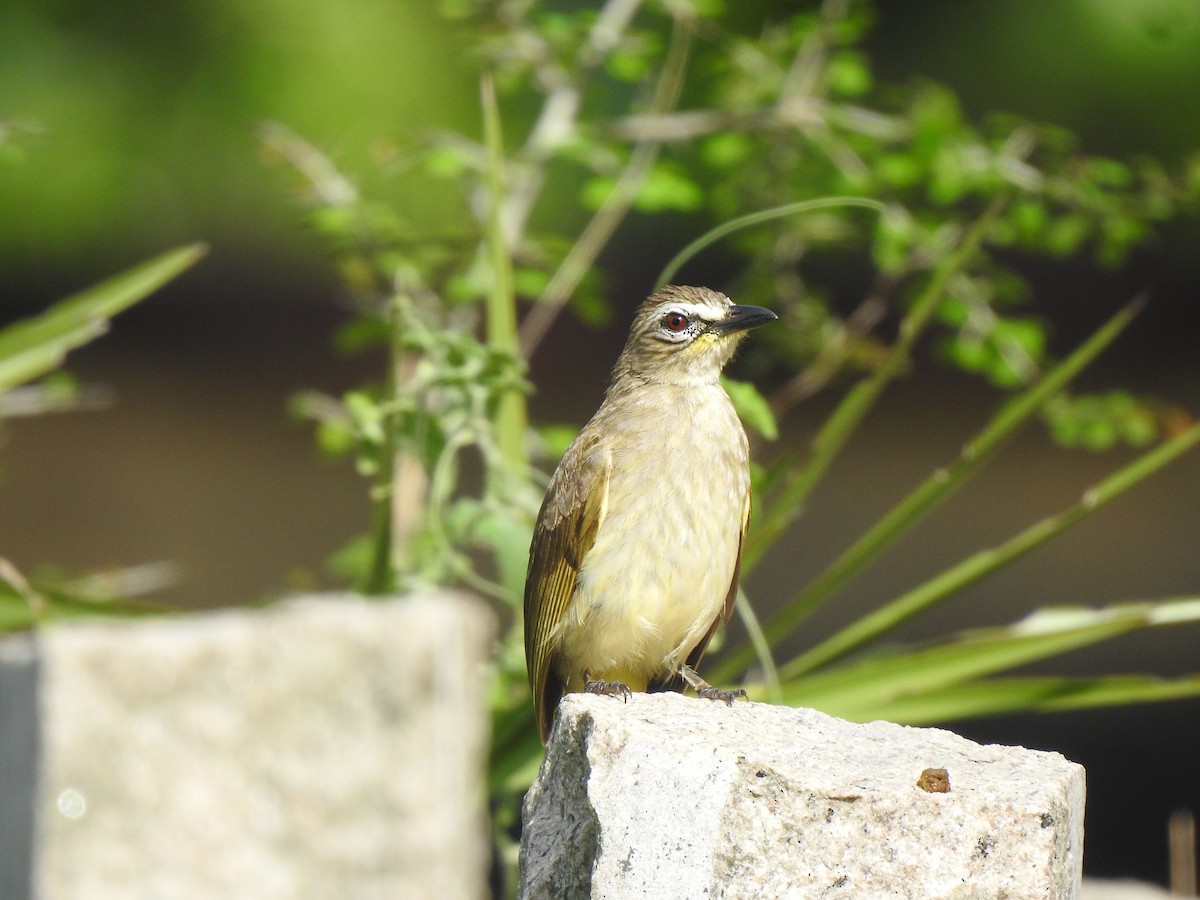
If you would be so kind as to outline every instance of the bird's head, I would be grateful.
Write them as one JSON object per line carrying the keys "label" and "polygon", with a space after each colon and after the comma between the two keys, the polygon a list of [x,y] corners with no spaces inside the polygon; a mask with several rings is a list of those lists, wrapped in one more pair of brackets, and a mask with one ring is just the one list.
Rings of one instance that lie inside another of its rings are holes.
{"label": "bird's head", "polygon": [[626,375],[672,383],[714,382],[748,330],[776,319],[778,315],[765,308],[735,304],[725,295],[709,288],[671,285],[658,290],[643,302],[636,313],[629,337],[617,365],[617,376]]}

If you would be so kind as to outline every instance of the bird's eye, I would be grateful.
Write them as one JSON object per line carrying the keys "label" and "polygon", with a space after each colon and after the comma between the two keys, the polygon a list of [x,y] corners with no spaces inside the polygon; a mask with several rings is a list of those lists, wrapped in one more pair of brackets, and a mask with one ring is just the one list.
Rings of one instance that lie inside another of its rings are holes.
{"label": "bird's eye", "polygon": [[663,324],[669,331],[677,333],[683,331],[689,326],[690,322],[688,316],[680,312],[674,311],[666,314],[663,320]]}

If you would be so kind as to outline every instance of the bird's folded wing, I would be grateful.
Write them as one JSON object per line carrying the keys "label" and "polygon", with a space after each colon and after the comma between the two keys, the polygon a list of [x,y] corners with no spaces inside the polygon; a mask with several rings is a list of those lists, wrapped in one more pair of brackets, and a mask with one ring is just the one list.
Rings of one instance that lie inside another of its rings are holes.
{"label": "bird's folded wing", "polygon": [[524,617],[525,650],[540,735],[545,742],[554,710],[561,696],[561,687],[547,685],[553,663],[554,635],[575,589],[578,573],[587,554],[593,545],[606,511],[609,481],[612,468],[611,455],[597,445],[597,441],[582,438],[569,449],[550,484],[535,527],[525,588]]}

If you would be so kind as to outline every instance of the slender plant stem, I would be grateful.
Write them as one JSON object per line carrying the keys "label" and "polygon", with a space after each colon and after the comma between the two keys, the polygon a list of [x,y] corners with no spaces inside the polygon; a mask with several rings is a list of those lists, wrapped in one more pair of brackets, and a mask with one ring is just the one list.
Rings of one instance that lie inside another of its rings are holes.
{"label": "slender plant stem", "polygon": [[[510,251],[503,226],[504,199],[506,186],[503,141],[499,110],[493,80],[488,72],[481,77],[481,101],[485,138],[488,154],[487,180],[489,199],[489,211],[486,228],[486,249],[491,277],[486,304],[487,339],[489,346],[518,358],[518,347],[515,299]],[[498,445],[503,457],[514,470],[523,470],[527,463],[525,444],[527,417],[524,394],[514,389],[506,392],[499,398],[494,426]]]}
{"label": "slender plant stem", "polygon": [[755,225],[785,217],[821,209],[841,207],[863,207],[881,212],[886,208],[882,202],[868,198],[858,197],[828,197],[790,203],[738,217],[712,229],[686,246],[669,261],[656,280],[656,287],[661,287],[669,282],[683,265],[689,261],[701,251],[729,234]]}
{"label": "slender plant stem", "polygon": [[852,624],[815,647],[791,660],[780,668],[780,674],[786,680],[828,664],[1032,550],[1089,516],[1101,507],[1200,443],[1200,423],[1142,455],[1085,492],[1077,503],[1057,514],[1041,520],[1001,545],[977,553]]}
{"label": "slender plant stem", "polygon": [[[410,530],[405,523],[416,522],[424,512],[424,491],[415,496],[401,498],[397,484],[412,485],[411,472],[415,460],[400,447],[395,414],[383,415],[379,465],[371,487],[372,516],[370,561],[360,586],[363,594],[380,595],[391,592],[396,586],[398,572],[406,560]],[[388,310],[388,324],[390,331],[389,386],[391,398],[398,396],[405,381],[411,375],[412,363],[403,345],[402,334],[406,324],[403,298],[397,294],[390,299]]]}
{"label": "slender plant stem", "polygon": [[779,676],[769,644],[764,634],[757,616],[744,592],[739,588],[736,598],[736,608],[746,630],[749,640],[762,667],[765,687],[768,701],[774,704],[781,704],[784,700]]}
{"label": "slender plant stem", "polygon": [[[371,490],[372,514],[370,562],[359,590],[368,595],[381,595],[391,592],[395,581],[392,529],[393,516],[392,501],[395,465],[382,464]],[[381,449],[382,459],[395,460],[394,442],[389,436]]]}
{"label": "slender plant stem", "polygon": [[[414,441],[403,447],[396,432],[399,426],[393,409],[385,417],[385,426],[388,430],[388,454],[392,461],[391,482],[386,496],[390,503],[392,588],[396,586],[399,573],[409,571],[414,561],[412,552],[413,542],[429,511],[429,477],[423,462],[412,449]],[[399,397],[415,377],[418,360],[416,356],[397,344],[393,350],[392,397]],[[399,341],[402,331],[409,324],[400,318],[393,325],[393,340]],[[399,314],[401,302],[398,297],[394,306],[395,314]]]}

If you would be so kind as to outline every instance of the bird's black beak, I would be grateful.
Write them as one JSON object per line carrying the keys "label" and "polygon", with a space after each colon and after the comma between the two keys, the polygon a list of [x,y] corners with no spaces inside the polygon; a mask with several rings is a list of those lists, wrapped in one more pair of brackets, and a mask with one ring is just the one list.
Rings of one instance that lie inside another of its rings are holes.
{"label": "bird's black beak", "polygon": [[733,305],[725,319],[712,323],[710,328],[723,333],[731,333],[751,329],[778,319],[777,315],[769,309],[748,305]]}

